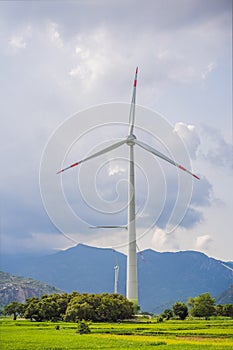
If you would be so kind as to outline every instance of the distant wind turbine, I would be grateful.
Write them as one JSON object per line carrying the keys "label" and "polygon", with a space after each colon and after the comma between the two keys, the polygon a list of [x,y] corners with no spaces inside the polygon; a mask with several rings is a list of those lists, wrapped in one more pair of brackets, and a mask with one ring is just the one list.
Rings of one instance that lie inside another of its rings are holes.
{"label": "distant wind turbine", "polygon": [[117,254],[115,250],[113,249],[114,256],[115,260],[114,271],[114,293],[117,294],[118,292],[118,284],[119,274],[119,270],[120,268],[118,263]]}
{"label": "distant wind turbine", "polygon": [[127,268],[127,290],[126,295],[129,300],[133,302],[134,306],[138,307],[138,289],[137,266],[137,257],[136,232],[135,217],[136,219],[135,210],[135,195],[134,172],[134,146],[136,145],[171,164],[193,176],[197,179],[199,179],[199,177],[191,172],[181,165],[177,163],[160,152],[143,142],[138,140],[134,134],[135,114],[136,93],[138,66],[136,69],[133,87],[133,91],[129,119],[129,127],[128,136],[124,139],[109,146],[91,155],[86,158],[74,163],[56,173],[58,174],[81,164],[87,161],[102,155],[115,149],[125,144],[129,147],[129,167],[128,198],[128,245]]}

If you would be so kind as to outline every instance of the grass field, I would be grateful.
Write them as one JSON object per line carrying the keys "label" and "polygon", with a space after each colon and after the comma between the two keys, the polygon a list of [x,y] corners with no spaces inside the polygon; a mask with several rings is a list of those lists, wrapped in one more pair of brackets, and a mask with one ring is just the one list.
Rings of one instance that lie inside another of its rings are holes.
{"label": "grass field", "polygon": [[[91,334],[85,335],[76,334],[77,324],[61,322],[57,323],[45,322],[40,323],[23,320],[14,321],[7,318],[0,319],[1,350],[37,350],[90,349],[109,349],[113,350],[130,348],[144,350],[154,349],[173,350],[185,349],[190,350],[233,350],[233,320],[210,320],[168,321],[160,323],[116,323],[90,323]],[[54,329],[56,325],[60,326],[59,330]]]}

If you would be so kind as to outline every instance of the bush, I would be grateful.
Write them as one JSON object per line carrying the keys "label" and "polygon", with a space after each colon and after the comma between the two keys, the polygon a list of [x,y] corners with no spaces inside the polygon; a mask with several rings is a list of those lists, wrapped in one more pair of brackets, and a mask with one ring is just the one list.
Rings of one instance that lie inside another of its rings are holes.
{"label": "bush", "polygon": [[163,322],[163,318],[161,314],[160,316],[157,317],[157,323],[159,323]]}
{"label": "bush", "polygon": [[188,315],[188,307],[182,302],[176,302],[173,306],[173,310],[175,315],[179,317],[181,320],[185,320],[185,319]]}
{"label": "bush", "polygon": [[172,310],[168,309],[165,309],[161,315],[164,319],[168,320],[173,317],[173,314]]}
{"label": "bush", "polygon": [[89,334],[91,332],[88,324],[85,320],[82,320],[78,322],[78,328],[76,333],[81,334]]}

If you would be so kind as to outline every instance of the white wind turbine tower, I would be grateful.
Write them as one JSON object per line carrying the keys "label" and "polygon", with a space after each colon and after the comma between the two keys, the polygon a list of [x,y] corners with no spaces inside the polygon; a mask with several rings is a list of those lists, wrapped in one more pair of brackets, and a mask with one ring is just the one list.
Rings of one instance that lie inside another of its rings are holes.
{"label": "white wind turbine tower", "polygon": [[119,274],[119,270],[120,268],[118,263],[117,254],[113,248],[113,250],[115,259],[114,272],[114,293],[117,294],[118,292],[118,286]]}
{"label": "white wind turbine tower", "polygon": [[138,289],[137,266],[136,228],[135,221],[135,194],[134,171],[134,146],[136,145],[158,157],[159,157],[173,165],[198,179],[199,177],[163,154],[145,143],[138,140],[134,134],[135,112],[136,92],[138,68],[136,68],[131,105],[130,109],[129,124],[129,129],[128,136],[124,139],[109,146],[100,151],[97,152],[86,158],[74,163],[67,167],[57,172],[57,174],[67,170],[87,161],[111,151],[125,144],[129,147],[129,171],[128,175],[129,179],[128,186],[128,225],[127,223],[128,231],[128,245],[127,268],[127,288],[126,295],[129,300],[133,302],[134,306],[138,307]]}
{"label": "white wind turbine tower", "polygon": [[115,273],[114,280],[114,293],[117,294],[118,292],[118,286],[119,270],[119,265],[115,265],[114,268]]}

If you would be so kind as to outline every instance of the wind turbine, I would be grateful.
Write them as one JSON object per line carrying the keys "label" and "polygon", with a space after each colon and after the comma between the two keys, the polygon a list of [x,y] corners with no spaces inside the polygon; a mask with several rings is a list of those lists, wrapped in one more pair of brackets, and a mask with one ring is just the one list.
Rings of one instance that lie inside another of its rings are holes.
{"label": "wind turbine", "polygon": [[114,276],[114,293],[117,294],[118,292],[118,286],[119,270],[119,265],[115,265],[114,268],[115,273]]}
{"label": "wind turbine", "polygon": [[115,250],[113,249],[114,256],[115,260],[114,271],[114,293],[117,294],[118,292],[118,286],[119,274],[119,270],[120,268],[118,263],[117,254]]}
{"label": "wind turbine", "polygon": [[138,306],[138,289],[137,266],[137,254],[135,215],[135,192],[134,169],[134,146],[136,145],[182,170],[193,176],[197,179],[199,179],[199,177],[191,172],[181,165],[177,163],[160,152],[143,142],[138,140],[134,134],[135,114],[136,93],[138,69],[137,66],[133,86],[133,91],[131,104],[130,108],[128,136],[124,139],[109,146],[79,161],[74,163],[56,173],[58,174],[104,154],[113,150],[125,144],[129,147],[129,171],[128,175],[129,179],[128,184],[128,221],[127,225],[128,231],[128,244],[127,267],[127,288],[126,295],[129,300],[133,302],[136,309]]}

